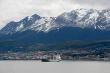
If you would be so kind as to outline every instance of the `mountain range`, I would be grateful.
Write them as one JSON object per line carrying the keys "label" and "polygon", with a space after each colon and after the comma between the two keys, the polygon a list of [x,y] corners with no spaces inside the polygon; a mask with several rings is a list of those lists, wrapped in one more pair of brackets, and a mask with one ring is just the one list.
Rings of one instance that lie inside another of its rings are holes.
{"label": "mountain range", "polygon": [[[73,10],[70,12],[65,12],[58,16],[54,17],[42,17],[36,14],[33,15],[29,17],[29,16],[26,17],[17,22],[13,21],[10,22],[4,27],[0,30],[0,38],[1,48],[20,48],[24,47],[27,48],[31,47],[31,49],[33,45],[36,45],[36,48],[43,46],[45,45],[43,44],[47,44],[44,48],[48,45],[52,44],[59,44],[69,41],[85,41],[89,42],[98,41],[104,41],[104,43],[107,39],[107,43],[110,39],[110,10],[108,9],[99,10],[93,9],[75,9],[77,10]],[[6,44],[8,45],[10,46],[6,46]],[[29,46],[30,45],[32,46]]]}

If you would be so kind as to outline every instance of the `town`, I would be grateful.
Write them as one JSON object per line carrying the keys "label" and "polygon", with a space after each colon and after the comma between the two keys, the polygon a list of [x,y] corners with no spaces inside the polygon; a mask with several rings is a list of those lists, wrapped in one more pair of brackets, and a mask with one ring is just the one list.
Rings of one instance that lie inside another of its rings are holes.
{"label": "town", "polygon": [[40,60],[44,58],[44,56],[48,56],[51,57],[51,56],[59,54],[60,55],[62,60],[74,60],[72,61],[77,60],[84,60],[88,61],[86,60],[90,61],[88,60],[97,61],[110,61],[110,50],[108,49],[105,51],[100,51],[92,50],[76,49],[78,50],[74,49],[76,50],[67,50],[53,51],[37,51],[23,52],[14,52],[10,51],[6,52],[2,53],[4,52],[0,53],[0,60]]}

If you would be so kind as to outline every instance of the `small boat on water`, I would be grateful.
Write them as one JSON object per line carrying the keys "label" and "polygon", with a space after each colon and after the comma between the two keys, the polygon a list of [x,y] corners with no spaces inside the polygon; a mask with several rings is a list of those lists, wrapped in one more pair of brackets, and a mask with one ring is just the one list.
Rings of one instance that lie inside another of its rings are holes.
{"label": "small boat on water", "polygon": [[61,61],[61,56],[59,55],[54,55],[50,57],[48,56],[47,58],[47,56],[40,60],[43,62],[57,62]]}

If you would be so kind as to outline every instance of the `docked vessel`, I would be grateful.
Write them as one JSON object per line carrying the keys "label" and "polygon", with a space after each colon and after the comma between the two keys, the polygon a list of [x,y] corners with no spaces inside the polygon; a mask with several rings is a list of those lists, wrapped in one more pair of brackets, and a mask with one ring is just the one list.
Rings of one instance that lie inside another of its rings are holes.
{"label": "docked vessel", "polygon": [[51,56],[52,57],[48,56],[45,57],[40,61],[45,62],[57,62],[61,61],[61,56],[59,55],[55,55]]}

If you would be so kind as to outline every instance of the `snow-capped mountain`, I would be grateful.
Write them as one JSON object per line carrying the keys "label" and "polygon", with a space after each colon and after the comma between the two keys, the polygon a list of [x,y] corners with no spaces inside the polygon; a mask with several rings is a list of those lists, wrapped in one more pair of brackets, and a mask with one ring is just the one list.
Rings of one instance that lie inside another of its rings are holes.
{"label": "snow-capped mountain", "polygon": [[62,25],[63,26],[70,26],[74,27],[87,28],[91,28],[103,30],[106,30],[110,28],[110,10],[104,9],[106,10],[102,10],[88,9],[78,9],[74,10],[70,12],[61,14],[61,15],[57,17],[55,22],[58,24]]}
{"label": "snow-capped mountain", "polygon": [[[42,17],[36,14],[35,14],[30,17],[26,17],[18,22],[15,22],[13,21],[7,24],[4,28],[0,30],[0,51],[8,51],[13,50],[17,51],[18,50],[22,51],[32,50],[36,49],[40,48],[45,50],[48,49],[54,48],[53,44],[56,45],[61,49],[60,46],[69,44],[68,45],[67,47],[63,46],[63,47],[67,49],[68,48],[79,46],[81,48],[82,48],[82,43],[80,46],[76,44],[80,43],[81,42],[76,42],[75,45],[70,44],[73,43],[71,42],[69,43],[68,41],[73,41],[73,42],[78,40],[79,41],[87,41],[87,44],[90,42],[95,41],[103,41],[101,40],[107,41],[105,40],[109,41],[110,39],[110,10],[104,9],[104,10],[86,9],[77,9],[70,12],[65,12],[62,14],[56,17]],[[100,43],[99,44],[95,43],[97,46],[98,47],[104,46],[110,47],[110,46],[108,46],[110,43],[110,42],[106,42]],[[93,45],[95,44],[90,44],[94,47],[92,48],[97,47]],[[61,44],[59,43],[63,43],[62,45],[58,45],[56,44]],[[83,43],[83,45],[89,47],[87,46],[91,46],[90,45],[84,45]],[[45,47],[50,46],[47,48]],[[67,44],[64,43],[67,42]],[[43,44],[45,45],[42,45]],[[33,48],[34,46],[34,49]]]}
{"label": "snow-capped mountain", "polygon": [[13,21],[7,24],[1,31],[2,33],[9,34],[9,33],[12,34],[16,32],[19,32],[23,30],[23,29],[33,25],[37,20],[41,19],[42,18],[38,15],[36,14],[32,15],[31,17],[27,17],[18,22],[15,22]]}
{"label": "snow-capped mountain", "polygon": [[106,9],[102,10],[90,9],[78,9],[74,10],[70,12],[65,12],[57,17],[42,17],[36,14],[31,16],[32,17],[27,17],[18,22],[15,22],[13,21],[7,24],[1,31],[1,33],[10,34],[12,34],[18,32],[22,32],[28,30],[39,31],[48,32],[52,30],[59,29],[63,27],[75,27],[84,28],[82,29],[87,28],[97,29],[104,30],[109,30],[110,28],[110,10]]}

